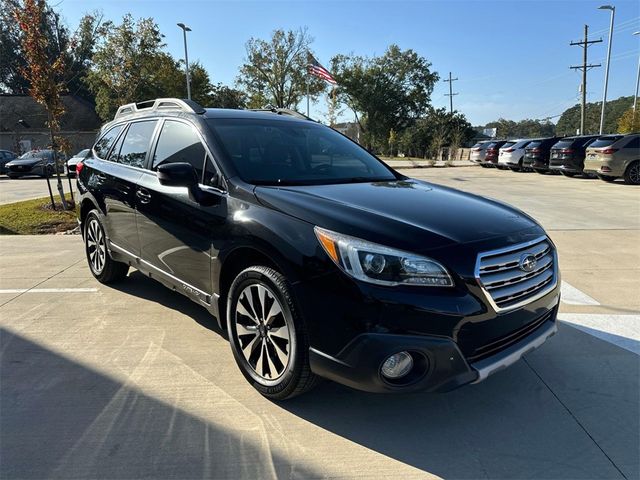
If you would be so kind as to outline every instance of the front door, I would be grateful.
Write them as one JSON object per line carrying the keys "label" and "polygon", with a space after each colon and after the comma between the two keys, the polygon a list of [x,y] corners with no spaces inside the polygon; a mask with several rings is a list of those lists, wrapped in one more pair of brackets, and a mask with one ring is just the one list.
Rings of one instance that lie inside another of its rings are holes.
{"label": "front door", "polygon": [[137,185],[138,205],[138,229],[141,241],[141,258],[148,265],[182,284],[182,289],[210,304],[212,291],[211,264],[212,254],[212,243],[224,227],[227,208],[225,195],[211,187],[212,192],[221,196],[216,206],[203,206],[190,199],[187,188],[162,186],[159,182],[155,171],[161,163],[187,162],[193,165],[197,172],[203,187],[208,188],[207,183],[216,182],[219,176],[206,173],[212,171],[213,164],[200,136],[191,124],[183,120],[166,119],[161,128],[148,170],[142,176]]}

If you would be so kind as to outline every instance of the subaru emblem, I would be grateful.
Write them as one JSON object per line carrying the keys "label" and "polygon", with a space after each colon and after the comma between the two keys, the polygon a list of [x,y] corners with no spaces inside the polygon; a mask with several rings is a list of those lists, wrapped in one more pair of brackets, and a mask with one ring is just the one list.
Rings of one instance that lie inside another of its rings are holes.
{"label": "subaru emblem", "polygon": [[533,271],[537,265],[537,261],[536,257],[532,254],[523,254],[520,258],[519,264],[519,268],[523,271],[528,273]]}

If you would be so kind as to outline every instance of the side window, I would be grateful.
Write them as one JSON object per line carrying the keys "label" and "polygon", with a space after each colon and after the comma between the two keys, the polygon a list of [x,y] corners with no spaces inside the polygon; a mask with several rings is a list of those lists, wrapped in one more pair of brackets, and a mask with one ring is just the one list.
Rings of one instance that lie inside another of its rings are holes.
{"label": "side window", "polygon": [[111,147],[115,141],[122,128],[121,124],[112,128],[105,133],[97,142],[94,147],[94,150],[98,158],[105,159]]}
{"label": "side window", "polygon": [[220,187],[220,177],[215,167],[211,158],[207,154],[205,161],[205,168],[203,184],[214,187]]}
{"label": "side window", "polygon": [[206,152],[204,147],[201,142],[199,137],[192,126],[181,122],[166,120],[160,133],[153,159],[152,169],[156,170],[159,165],[167,163],[186,162],[191,164],[197,172],[199,180],[202,180],[203,168]]}
{"label": "side window", "polygon": [[156,121],[144,121],[131,124],[124,137],[124,139],[117,155],[112,154],[109,159],[122,164],[140,168],[144,167],[145,160],[152,135],[156,125]]}
{"label": "side window", "polygon": [[624,148],[627,149],[639,149],[640,147],[640,137],[637,136],[626,144]]}

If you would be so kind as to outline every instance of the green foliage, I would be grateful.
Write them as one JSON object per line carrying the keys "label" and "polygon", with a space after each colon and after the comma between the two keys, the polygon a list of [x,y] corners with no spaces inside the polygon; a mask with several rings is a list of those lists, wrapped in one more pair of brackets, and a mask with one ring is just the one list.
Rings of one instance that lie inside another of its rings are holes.
{"label": "green foliage", "polygon": [[434,86],[439,76],[430,70],[432,64],[411,49],[403,51],[396,45],[391,45],[382,56],[372,58],[350,55],[337,55],[331,60],[332,72],[338,83],[337,92],[340,100],[351,108],[362,119],[361,126],[367,145],[383,149],[389,133],[392,129],[399,132],[405,129],[426,113]]}
{"label": "green foliage", "polygon": [[281,108],[295,109],[307,92],[307,82],[311,98],[316,99],[325,88],[325,82],[318,78],[307,74],[307,55],[313,40],[304,28],[297,31],[286,31],[279,29],[273,32],[269,40],[256,39],[252,37],[246,44],[246,50],[247,56],[244,63],[240,69],[240,74],[237,78],[237,83],[245,89],[249,97],[248,103],[251,108],[261,108],[269,105]]}
{"label": "green foliage", "polygon": [[640,131],[640,112],[634,112],[633,106],[625,111],[618,121],[618,133],[631,133]]}
{"label": "green foliage", "polygon": [[497,128],[497,138],[527,138],[550,137],[555,135],[556,126],[549,121],[544,121],[528,119],[517,121],[508,120],[501,118],[499,120],[487,123],[483,128]]}
{"label": "green foliage", "polygon": [[[52,210],[48,207],[49,197],[1,205],[0,206],[0,234],[18,234],[22,235],[41,234],[48,234],[70,230],[77,226],[77,219],[76,212],[72,211],[58,210]],[[70,197],[66,200],[70,203]]]}
{"label": "green foliage", "polygon": [[[633,100],[633,96],[624,96],[614,100],[607,101],[605,112],[604,133],[614,133],[618,131],[618,122],[620,118],[627,109],[632,106]],[[556,130],[559,135],[574,135],[580,126],[580,105],[576,104],[564,112],[559,119],[557,125]],[[598,133],[601,113],[601,102],[586,103],[585,134]]]}
{"label": "green foliage", "polygon": [[458,112],[451,113],[444,108],[436,109],[430,108],[426,116],[417,120],[413,125],[405,129],[399,139],[399,149],[410,157],[435,158],[443,147],[448,146],[455,150],[474,135],[474,130],[463,114]]}

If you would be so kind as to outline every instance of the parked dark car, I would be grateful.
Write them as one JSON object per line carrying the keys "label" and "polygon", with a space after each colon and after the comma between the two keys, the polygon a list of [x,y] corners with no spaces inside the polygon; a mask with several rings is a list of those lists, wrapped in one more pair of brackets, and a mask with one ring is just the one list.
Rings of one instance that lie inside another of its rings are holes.
{"label": "parked dark car", "polygon": [[507,142],[506,140],[501,140],[499,141],[492,141],[487,147],[485,156],[481,164],[484,167],[492,167],[497,165],[499,157],[499,149],[503,147]]}
{"label": "parked dark car", "polygon": [[540,174],[549,172],[549,162],[551,150],[551,147],[559,141],[561,137],[547,137],[549,138],[538,139],[533,141],[527,146],[523,160],[523,166],[531,169]]}
{"label": "parked dark car", "polygon": [[17,156],[17,155],[13,152],[6,150],[0,150],[0,174],[4,174],[6,173],[6,169],[5,165],[10,161],[18,157]]}
{"label": "parked dark car", "polygon": [[540,225],[522,211],[491,200],[401,175],[342,134],[293,112],[205,109],[187,100],[159,99],[154,102],[121,106],[114,120],[106,125],[88,157],[76,165],[80,200],[79,218],[90,271],[103,284],[124,279],[130,265],[207,308],[227,332],[236,362],[247,380],[262,394],[272,399],[285,399],[308,390],[319,376],[370,392],[444,391],[479,381],[509,365],[555,333],[560,281],[555,247]]}
{"label": "parked dark car", "polygon": [[564,175],[570,177],[577,175],[583,174],[584,163],[586,152],[586,148],[599,136],[595,135],[567,137],[562,139],[552,146],[550,153],[549,169],[552,171],[559,171]]}
{"label": "parked dark car", "polygon": [[[25,176],[37,175],[42,177],[49,176],[55,173],[55,164],[52,150],[32,150],[13,160],[12,160],[5,165],[9,177],[13,179]],[[63,173],[62,165],[59,170]]]}

